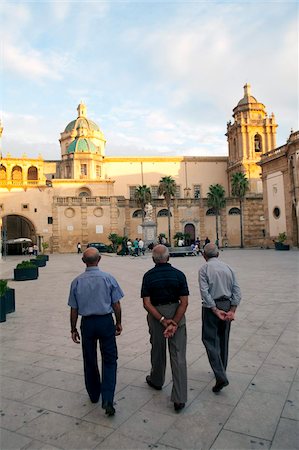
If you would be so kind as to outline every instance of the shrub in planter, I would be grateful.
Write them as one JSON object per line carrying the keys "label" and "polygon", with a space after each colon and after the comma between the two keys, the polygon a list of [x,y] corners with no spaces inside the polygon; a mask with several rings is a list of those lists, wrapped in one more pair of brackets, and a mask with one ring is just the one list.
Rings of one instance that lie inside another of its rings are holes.
{"label": "shrub in planter", "polygon": [[38,259],[42,259],[46,261],[49,261],[49,255],[45,254],[39,254],[41,255],[37,255],[36,258]]}
{"label": "shrub in planter", "polygon": [[15,312],[15,289],[9,287],[6,293],[6,314],[8,314],[14,312]]}
{"label": "shrub in planter", "polygon": [[277,250],[289,250],[290,246],[287,244],[285,244],[286,239],[287,241],[287,236],[285,232],[281,233],[279,233],[277,241],[274,241],[276,251]]}
{"label": "shrub in planter", "polygon": [[0,280],[0,322],[5,322],[6,320],[6,293],[8,289],[7,282],[6,280]]}
{"label": "shrub in planter", "polygon": [[16,268],[14,270],[14,279],[15,281],[19,281],[37,279],[39,274],[39,270],[37,266],[30,261],[22,261],[24,262],[18,264]]}
{"label": "shrub in planter", "polygon": [[48,251],[49,245],[47,242],[44,242],[41,244],[42,246],[43,255],[46,251],[47,249]]}
{"label": "shrub in planter", "polygon": [[46,260],[44,258],[40,258],[36,257],[35,259],[30,259],[30,263],[31,262],[38,267],[45,267],[46,265]]}

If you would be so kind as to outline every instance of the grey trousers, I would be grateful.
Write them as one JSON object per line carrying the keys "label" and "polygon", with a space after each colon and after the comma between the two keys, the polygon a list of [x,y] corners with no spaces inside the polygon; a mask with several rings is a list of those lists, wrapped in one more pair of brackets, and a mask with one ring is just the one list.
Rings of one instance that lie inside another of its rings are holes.
{"label": "grey trousers", "polygon": [[[150,341],[152,346],[151,351],[151,372],[150,377],[154,385],[162,387],[165,381],[166,359],[166,341],[168,341],[168,345],[173,382],[173,386],[171,396],[171,401],[177,403],[186,403],[187,399],[187,375],[186,352],[186,347],[187,337],[185,315],[178,324],[178,329],[173,337],[168,339],[164,338],[163,334],[165,327],[158,322],[154,317],[149,314],[147,318],[149,327]],[[178,304],[169,304],[155,307],[165,318],[169,319],[174,317]]]}
{"label": "grey trousers", "polygon": [[209,361],[217,382],[226,382],[227,378],[226,371],[228,359],[228,350],[229,338],[231,322],[221,320],[214,314],[210,308],[206,308],[202,307],[202,341],[206,349]]}

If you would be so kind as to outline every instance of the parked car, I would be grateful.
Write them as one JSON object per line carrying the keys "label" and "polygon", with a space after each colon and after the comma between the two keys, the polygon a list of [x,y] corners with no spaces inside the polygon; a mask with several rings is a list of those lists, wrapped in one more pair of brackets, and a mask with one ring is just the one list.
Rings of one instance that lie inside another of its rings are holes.
{"label": "parked car", "polygon": [[99,242],[92,242],[94,243],[89,243],[87,244],[87,248],[90,247],[94,247],[100,252],[107,252],[108,250],[108,246],[106,244]]}

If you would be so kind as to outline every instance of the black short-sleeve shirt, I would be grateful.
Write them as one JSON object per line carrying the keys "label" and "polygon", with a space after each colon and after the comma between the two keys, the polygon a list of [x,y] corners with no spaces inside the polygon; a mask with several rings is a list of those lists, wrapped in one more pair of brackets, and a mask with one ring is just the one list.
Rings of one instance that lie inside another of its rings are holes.
{"label": "black short-sleeve shirt", "polygon": [[152,305],[156,306],[161,304],[174,303],[179,301],[180,296],[189,296],[189,291],[186,278],[183,272],[173,267],[168,263],[162,263],[160,264],[156,264],[154,268],[150,269],[143,277],[141,292],[141,298],[150,297]]}

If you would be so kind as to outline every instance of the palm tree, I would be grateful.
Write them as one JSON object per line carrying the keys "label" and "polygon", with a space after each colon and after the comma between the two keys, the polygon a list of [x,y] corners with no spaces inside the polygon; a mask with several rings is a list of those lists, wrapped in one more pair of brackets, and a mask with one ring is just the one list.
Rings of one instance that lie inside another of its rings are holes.
{"label": "palm tree", "polygon": [[225,190],[223,186],[219,184],[213,184],[215,185],[210,185],[209,190],[207,194],[207,200],[208,206],[214,209],[216,217],[216,240],[219,245],[218,218],[219,214],[220,216],[220,210],[224,207],[226,202],[225,197]]}
{"label": "palm tree", "polygon": [[170,210],[171,198],[175,196],[176,190],[176,183],[174,179],[170,176],[165,176],[160,179],[158,189],[158,196],[163,195],[167,206],[168,214],[168,240],[169,244],[171,243],[171,239],[170,220]]}
{"label": "palm tree", "polygon": [[245,174],[241,172],[238,172],[233,174],[231,180],[232,192],[232,196],[233,196],[239,199],[240,211],[240,247],[242,248],[244,247],[243,240],[243,204],[246,193],[247,190],[248,192],[249,186],[249,182]]}
{"label": "palm tree", "polygon": [[145,205],[151,201],[151,192],[149,187],[145,185],[138,185],[135,191],[135,199],[137,204],[142,210],[142,224],[144,221],[144,211]]}

